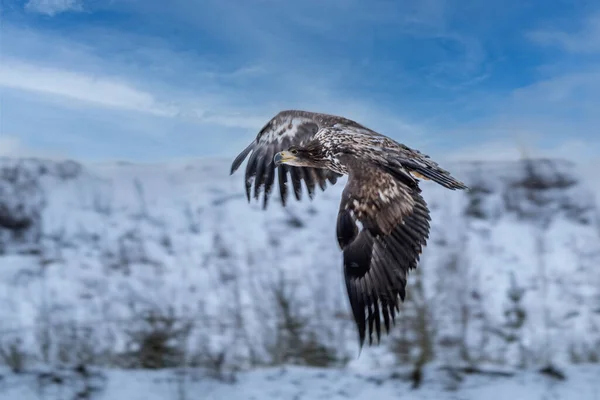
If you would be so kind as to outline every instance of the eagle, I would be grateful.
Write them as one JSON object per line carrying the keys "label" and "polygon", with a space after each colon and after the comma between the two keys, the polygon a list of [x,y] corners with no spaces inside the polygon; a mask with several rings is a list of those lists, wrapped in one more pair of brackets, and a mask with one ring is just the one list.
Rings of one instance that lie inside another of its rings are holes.
{"label": "eagle", "polygon": [[394,325],[400,302],[405,299],[408,272],[417,267],[420,255],[429,237],[431,219],[428,207],[421,194],[419,180],[430,180],[450,190],[463,190],[468,188],[426,155],[349,119],[339,116],[300,110],[286,110],[278,113],[261,129],[255,139],[231,162],[232,175],[248,157],[245,173],[245,192],[250,203],[252,195],[257,201],[263,192],[263,209],[266,209],[275,181],[276,170],[281,203],[284,208],[288,199],[288,178],[291,182],[295,199],[302,200],[302,181],[312,200],[317,185],[323,190],[345,174],[348,178],[342,193],[336,224],[337,241],[343,254],[343,270],[348,298],[358,333],[359,344],[362,349],[368,330],[369,346],[373,344],[373,333],[380,344],[383,321],[386,333],[390,334],[390,323]]}

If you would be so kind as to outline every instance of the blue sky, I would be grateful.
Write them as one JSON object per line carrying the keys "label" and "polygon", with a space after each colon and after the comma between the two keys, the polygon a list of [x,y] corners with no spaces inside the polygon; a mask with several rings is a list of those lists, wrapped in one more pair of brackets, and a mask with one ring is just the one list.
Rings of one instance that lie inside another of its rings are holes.
{"label": "blue sky", "polygon": [[517,157],[524,148],[531,154],[594,159],[600,152],[600,6],[594,1],[566,0],[509,0],[505,1],[443,0],[310,0],[296,1],[274,0],[4,0],[1,7],[0,122],[0,154],[69,157],[84,160],[111,160],[156,161],[202,157],[232,157],[244,147],[268,119],[281,109],[298,108],[344,115],[408,145],[437,157],[493,159]]}

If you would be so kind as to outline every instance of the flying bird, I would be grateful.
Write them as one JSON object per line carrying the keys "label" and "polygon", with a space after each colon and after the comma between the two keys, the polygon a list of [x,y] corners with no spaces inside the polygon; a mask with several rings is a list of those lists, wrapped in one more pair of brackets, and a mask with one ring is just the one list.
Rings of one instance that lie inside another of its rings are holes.
{"label": "flying bird", "polygon": [[408,272],[416,267],[429,235],[431,215],[419,187],[419,179],[431,180],[451,190],[468,188],[427,156],[349,119],[340,116],[297,110],[286,110],[279,113],[262,128],[253,142],[234,159],[231,168],[232,175],[249,155],[245,173],[245,188],[248,201],[253,197],[258,200],[263,191],[263,208],[266,209],[275,181],[275,169],[282,204],[285,208],[288,197],[288,178],[291,182],[295,199],[301,200],[303,181],[310,198],[314,196],[316,185],[325,190],[328,183],[334,185],[339,177],[347,175],[348,179],[342,194],[336,225],[338,244],[343,253],[343,270],[348,296],[362,349],[368,329],[369,345],[373,344],[374,332],[379,343],[383,324],[388,335],[399,308],[399,300],[404,301]]}

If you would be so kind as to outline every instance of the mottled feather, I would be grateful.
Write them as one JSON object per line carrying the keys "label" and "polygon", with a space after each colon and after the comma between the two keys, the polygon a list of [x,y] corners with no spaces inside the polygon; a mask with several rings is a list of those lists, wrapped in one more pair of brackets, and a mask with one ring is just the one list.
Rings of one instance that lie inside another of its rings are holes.
{"label": "mottled feather", "polygon": [[[254,198],[258,200],[261,193],[264,193],[263,208],[267,208],[268,201],[275,178],[275,169],[277,169],[278,181],[281,203],[285,206],[287,201],[288,187],[287,172],[285,168],[276,167],[273,162],[273,157],[276,153],[287,149],[292,146],[302,146],[311,141],[320,128],[320,120],[311,118],[310,113],[292,110],[280,112],[261,129],[255,140],[238,155],[234,160],[231,167],[231,175],[238,169],[246,158],[250,155],[245,171],[246,189],[247,197],[250,201],[252,188],[254,188]],[[328,183],[335,184],[340,174],[327,170],[316,171],[316,168],[304,167],[300,172],[292,168],[291,177],[295,198],[300,201],[302,194],[302,183],[304,181],[309,198],[313,198],[316,184],[324,191]]]}
{"label": "mottled feather", "polygon": [[[416,267],[420,254],[429,234],[429,213],[416,182],[409,180],[399,181],[392,175],[374,166],[364,162],[351,159],[345,161],[349,171],[349,179],[342,196],[337,224],[338,241],[343,253],[345,282],[353,314],[357,326],[361,347],[367,334],[371,345],[373,332],[380,341],[382,319],[387,332],[394,321],[399,300],[404,300],[408,271]],[[368,189],[377,186],[377,191]]]}
{"label": "mottled feather", "polygon": [[[263,205],[265,209],[278,169],[278,185],[282,203],[285,207],[289,191],[287,185],[289,174],[295,198],[301,200],[303,181],[311,199],[314,195],[317,184],[323,191],[328,183],[335,184],[340,175],[348,175],[348,181],[342,195],[336,226],[338,244],[343,253],[344,275],[350,305],[362,346],[368,336],[371,345],[374,333],[379,342],[383,327],[388,333],[395,320],[399,302],[405,299],[408,272],[416,267],[429,235],[430,217],[428,208],[419,188],[419,179],[431,180],[449,189],[468,189],[465,185],[425,155],[344,117],[297,110],[281,111],[261,129],[255,140],[236,157],[232,164],[231,173],[235,172],[247,157],[245,192],[250,201],[253,186],[256,200],[264,187]],[[294,147],[294,156],[287,164],[274,166],[273,155]]]}

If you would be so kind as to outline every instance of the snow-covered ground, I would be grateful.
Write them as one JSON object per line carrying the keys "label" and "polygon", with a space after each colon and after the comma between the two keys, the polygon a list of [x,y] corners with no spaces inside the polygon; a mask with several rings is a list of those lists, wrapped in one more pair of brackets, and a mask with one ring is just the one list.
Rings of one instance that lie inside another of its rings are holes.
{"label": "snow-covered ground", "polygon": [[[316,195],[314,200],[290,201],[287,208],[280,207],[276,191],[265,212],[259,202],[246,203],[242,172],[229,177],[230,160],[203,160],[191,163],[144,165],[125,164],[83,165],[71,162],[0,159],[0,356],[3,361],[19,356],[25,370],[41,363],[51,366],[85,364],[127,368],[185,366],[211,368],[222,373],[280,364],[326,365],[377,374],[396,365],[416,365],[429,360],[448,365],[462,364],[533,369],[551,362],[566,366],[570,379],[556,384],[556,393],[575,387],[595,395],[588,377],[600,369],[600,220],[592,186],[579,180],[577,167],[566,162],[538,160],[532,163],[459,163],[444,165],[473,188],[470,193],[452,192],[425,181],[424,196],[432,210],[432,231],[419,268],[409,276],[408,298],[391,336],[384,339],[380,347],[364,348],[358,357],[357,339],[342,282],[340,255],[335,238],[335,220],[344,179]],[[220,399],[237,392],[237,398],[261,398],[259,390],[305,391],[304,398],[330,397],[347,386],[348,396],[402,395],[418,398],[438,398],[439,375],[433,372],[417,394],[394,381],[359,388],[346,371],[290,369],[288,382],[273,386],[265,383],[275,370],[240,372],[238,385],[188,383],[192,389]],[[545,382],[534,371],[512,379],[468,377],[456,398],[511,398],[500,393],[526,385],[539,398],[552,398]],[[110,371],[107,393],[120,381],[129,380],[148,399],[171,386],[157,383],[151,373]],[[166,346],[158,360],[146,352],[154,339]],[[28,377],[0,379],[0,399],[10,385]],[[324,373],[320,383],[313,376]]]}
{"label": "snow-covered ground", "polygon": [[403,370],[359,372],[347,369],[325,369],[301,367],[284,367],[260,369],[238,374],[234,382],[221,382],[190,372],[184,375],[179,371],[92,371],[90,379],[85,380],[67,376],[63,382],[52,384],[50,375],[41,379],[36,376],[12,376],[0,382],[0,400],[76,399],[84,393],[97,400],[163,400],[167,399],[210,400],[285,400],[290,399],[307,400],[320,399],[343,400],[375,400],[439,400],[450,399],[473,400],[503,400],[507,399],[540,400],[600,400],[599,369],[595,366],[568,367],[565,371],[566,380],[562,381],[533,371],[521,372],[514,376],[496,376],[476,375],[462,376],[457,379],[442,370],[431,368],[427,369],[421,385],[415,389],[407,378],[408,372]]}

